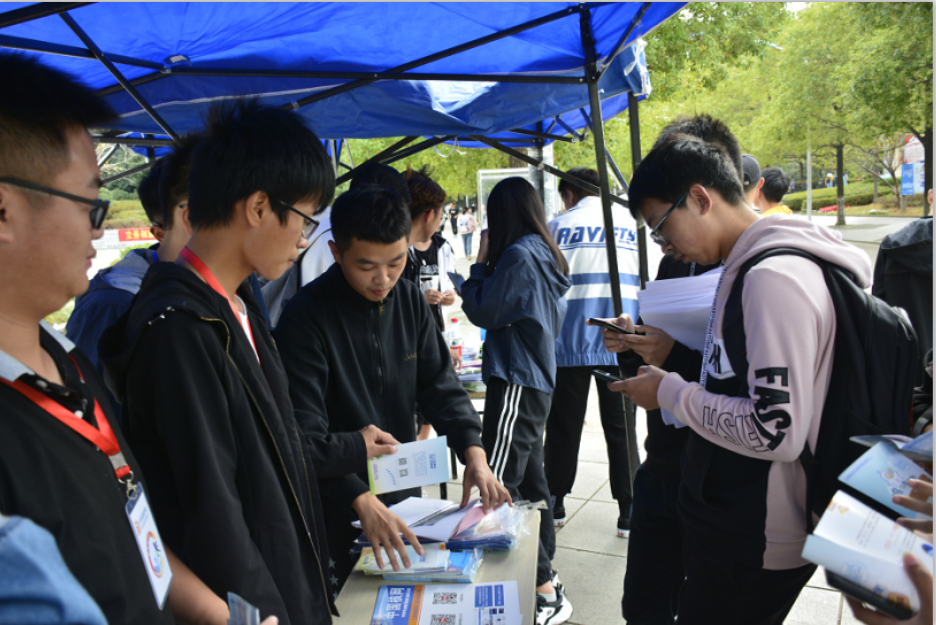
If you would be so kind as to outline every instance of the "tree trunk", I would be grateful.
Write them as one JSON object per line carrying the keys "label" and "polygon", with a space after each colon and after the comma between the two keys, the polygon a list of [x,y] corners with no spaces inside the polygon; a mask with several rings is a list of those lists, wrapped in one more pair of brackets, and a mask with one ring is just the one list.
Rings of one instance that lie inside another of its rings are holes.
{"label": "tree trunk", "polygon": [[798,160],[799,168],[800,168],[801,180],[805,181],[806,179],[805,163],[801,160],[799,162]]}
{"label": "tree trunk", "polygon": [[900,193],[899,198],[899,210],[905,213],[908,208],[908,204],[907,204],[909,196],[903,195],[902,191],[899,187],[898,193]]}
{"label": "tree trunk", "polygon": [[836,147],[836,167],[837,189],[837,217],[836,226],[846,226],[845,217],[844,183],[843,179],[844,169],[843,163],[844,159],[844,145],[839,143]]}
{"label": "tree trunk", "polygon": [[873,196],[872,203],[876,204],[880,202],[879,193],[879,179],[878,166],[874,165],[872,169],[873,185]]}

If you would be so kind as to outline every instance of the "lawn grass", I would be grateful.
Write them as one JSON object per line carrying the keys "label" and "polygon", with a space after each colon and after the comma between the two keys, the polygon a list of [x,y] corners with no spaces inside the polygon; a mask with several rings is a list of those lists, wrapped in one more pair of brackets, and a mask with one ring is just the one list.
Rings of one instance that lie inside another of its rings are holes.
{"label": "lawn grass", "polygon": [[111,202],[107,217],[104,223],[104,229],[119,229],[124,228],[147,227],[151,225],[139,200],[117,200]]}

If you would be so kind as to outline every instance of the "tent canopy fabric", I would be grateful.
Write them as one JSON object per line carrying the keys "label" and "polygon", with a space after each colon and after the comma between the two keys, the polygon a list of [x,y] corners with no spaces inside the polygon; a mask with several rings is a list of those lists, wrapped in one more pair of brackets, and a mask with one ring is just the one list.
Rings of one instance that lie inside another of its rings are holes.
{"label": "tent canopy fabric", "polygon": [[[683,7],[684,3],[98,3],[71,9],[67,15],[115,65],[176,134],[201,129],[206,111],[216,100],[247,95],[257,96],[267,105],[289,107],[293,102],[322,139],[391,137],[417,135],[466,137],[474,134],[519,139],[502,133],[518,128],[534,129],[541,120],[548,128],[557,114],[576,130],[586,125],[578,110],[589,103],[585,72],[590,52],[583,43],[583,14],[591,31],[599,71],[611,60],[599,83],[605,119],[626,107],[626,92],[647,93],[649,85],[642,53],[630,45]],[[128,132],[167,134],[100,61],[87,54],[86,43],[59,14],[2,27],[5,15],[34,3],[5,3],[0,18],[0,47],[31,50],[46,62],[75,75],[102,92],[121,117],[113,129]],[[308,104],[303,101],[378,72],[415,73],[415,79],[376,80]],[[488,41],[440,59],[438,53],[487,37]],[[542,22],[530,28],[517,28],[534,20]],[[552,132],[565,135],[567,130],[557,125]],[[437,55],[430,63],[417,63],[430,55]],[[512,29],[514,34],[498,38],[498,33]]]}

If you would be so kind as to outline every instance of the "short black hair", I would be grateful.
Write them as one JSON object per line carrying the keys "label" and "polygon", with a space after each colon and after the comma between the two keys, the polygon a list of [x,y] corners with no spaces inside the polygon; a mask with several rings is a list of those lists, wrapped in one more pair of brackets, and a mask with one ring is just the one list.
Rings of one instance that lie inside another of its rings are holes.
{"label": "short black hair", "polygon": [[189,181],[189,214],[192,227],[210,228],[225,226],[230,222],[235,204],[260,189],[270,195],[272,209],[282,223],[286,222],[290,211],[282,203],[293,204],[305,199],[317,200],[320,206],[329,204],[334,196],[335,176],[331,161],[317,136],[296,112],[261,106],[255,98],[236,100],[213,106],[209,113],[203,140],[193,151]]}
{"label": "short black hair", "polygon": [[771,202],[781,202],[784,195],[789,191],[790,183],[790,178],[782,169],[775,167],[770,167],[763,170],[761,173],[764,183],[761,190],[767,200]]}
{"label": "short black hair", "polygon": [[111,106],[72,76],[20,53],[2,53],[0,57],[3,95],[0,99],[0,175],[48,185],[56,175],[68,166],[70,157],[67,133],[72,128],[86,129],[105,125],[117,117]]}
{"label": "short black hair", "polygon": [[152,167],[147,175],[138,186],[137,193],[147,217],[151,224],[166,227],[165,225],[159,197],[159,184],[162,160],[160,160],[157,164]]}
{"label": "short black hair", "polygon": [[[571,168],[567,173],[581,180],[592,184],[597,187],[600,187],[599,179],[599,175],[596,170],[583,167]],[[596,196],[597,194],[587,190],[564,179],[560,179],[558,186],[558,191],[561,196],[567,189],[571,189],[579,197]]]}
{"label": "short black hair", "polygon": [[353,189],[365,185],[372,185],[383,186],[394,190],[404,199],[407,205],[411,204],[412,200],[407,183],[402,174],[391,166],[374,161],[367,161],[357,168],[350,182],[349,188]]}
{"label": "short black hair", "polygon": [[730,158],[722,146],[704,141],[692,135],[678,133],[669,135],[663,142],[658,142],[636,168],[629,191],[630,211],[636,219],[644,202],[650,198],[671,203],[675,201],[695,184],[706,185],[718,192],[729,204],[736,205],[744,201],[741,184]]}
{"label": "short black hair", "polygon": [[428,211],[440,210],[447,195],[440,185],[431,178],[431,172],[427,164],[415,171],[411,167],[403,174],[410,196],[410,206],[411,218],[415,220]]}
{"label": "short black hair", "polygon": [[172,151],[162,159],[161,174],[159,181],[159,197],[164,228],[168,230],[173,227],[175,209],[182,201],[189,196],[189,182],[193,152],[204,138],[201,133],[190,133],[180,138],[174,145]]}
{"label": "short black hair", "polygon": [[409,237],[412,225],[408,203],[394,190],[385,186],[373,185],[360,185],[342,194],[335,202],[331,215],[332,233],[336,247],[342,252],[350,248],[353,239],[377,243],[392,244],[405,237]]}
{"label": "short black hair", "polygon": [[706,114],[701,114],[691,118],[683,116],[678,117],[663,128],[654,145],[655,148],[673,134],[687,134],[698,138],[704,141],[718,145],[724,149],[732,162],[739,178],[743,182],[743,161],[741,148],[737,139],[724,123]]}

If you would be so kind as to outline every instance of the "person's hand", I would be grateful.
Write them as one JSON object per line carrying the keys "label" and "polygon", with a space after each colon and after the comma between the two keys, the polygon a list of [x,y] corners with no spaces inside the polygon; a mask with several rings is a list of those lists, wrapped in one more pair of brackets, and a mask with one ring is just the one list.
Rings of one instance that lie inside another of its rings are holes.
{"label": "person's hand", "polygon": [[424,295],[428,303],[431,305],[440,304],[443,300],[443,295],[440,291],[432,289],[427,289],[424,291]]}
{"label": "person's hand", "polygon": [[856,619],[868,625],[933,625],[933,577],[921,560],[909,553],[905,553],[903,557],[904,568],[920,595],[921,605],[920,611],[908,620],[899,620],[870,609],[857,600],[847,596],[846,597]]}
{"label": "person's hand", "polygon": [[663,365],[670,353],[676,341],[662,329],[644,325],[634,327],[636,331],[644,332],[646,335],[622,335],[627,346],[643,358],[644,362],[650,365],[659,367]]}
{"label": "person's hand", "polygon": [[[926,501],[933,497],[933,484],[931,479],[921,475],[921,479],[912,479],[907,482],[916,496],[907,496],[895,495],[892,499],[894,503],[909,509],[932,517],[934,505],[932,501]],[[901,517],[897,519],[898,524],[910,530],[931,534],[933,533],[933,519],[910,519]]]}
{"label": "person's hand", "polygon": [[[632,350],[625,339],[628,335],[605,328],[586,320],[586,324],[601,328],[603,342],[606,350],[611,353],[619,353]],[[604,319],[602,320],[613,324],[630,332],[634,332],[634,323],[631,317],[626,313],[615,319]]]}
{"label": "person's hand", "polygon": [[271,616],[266,619],[264,619],[261,623],[261,625],[278,625],[278,618],[275,616]]}
{"label": "person's hand", "polygon": [[480,241],[478,254],[475,259],[475,263],[486,264],[488,257],[488,229],[483,229],[480,234]]}
{"label": "person's hand", "polygon": [[654,366],[643,366],[638,369],[637,376],[629,379],[611,383],[608,386],[609,390],[620,392],[627,397],[637,405],[647,410],[660,408],[657,397],[658,388],[666,372]]}
{"label": "person's hand", "polygon": [[457,371],[461,369],[463,365],[463,358],[456,348],[449,348],[450,354],[454,368]]}
{"label": "person's hand", "polygon": [[368,459],[387,454],[394,454],[397,450],[396,445],[401,444],[393,436],[373,425],[369,425],[358,431],[363,436],[366,446]]}
{"label": "person's hand", "polygon": [[461,504],[462,509],[468,504],[472,488],[478,486],[484,512],[498,508],[505,503],[512,505],[512,499],[508,491],[495,477],[489,467],[485,451],[480,446],[471,446],[465,451],[466,467],[463,478],[463,496]]}
{"label": "person's hand", "polygon": [[455,293],[452,289],[442,294],[441,304],[444,306],[450,306],[454,304],[456,299]]}
{"label": "person's hand", "polygon": [[367,491],[354,500],[352,506],[357,513],[361,522],[362,531],[370,542],[379,568],[384,569],[382,546],[394,571],[400,571],[400,565],[397,558],[397,551],[401,557],[404,568],[409,568],[411,564],[404,542],[400,535],[402,533],[419,555],[424,555],[424,551],[415,535],[402,519],[392,512],[375,496]]}

